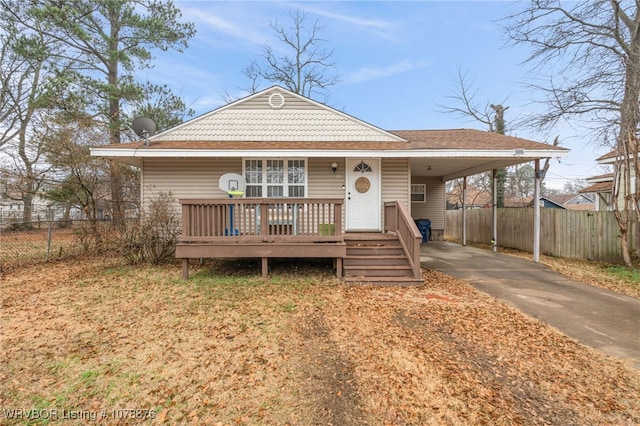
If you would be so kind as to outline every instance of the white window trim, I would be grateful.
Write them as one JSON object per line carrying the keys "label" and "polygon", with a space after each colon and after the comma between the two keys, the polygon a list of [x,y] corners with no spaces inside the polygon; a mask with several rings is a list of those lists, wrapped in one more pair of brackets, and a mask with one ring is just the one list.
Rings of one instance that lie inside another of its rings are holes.
{"label": "white window trim", "polygon": [[[288,194],[289,185],[287,169],[288,167],[288,161],[304,161],[304,169],[305,173],[304,190],[305,198],[308,198],[309,167],[308,158],[304,157],[242,157],[242,176],[246,176],[246,161],[257,160],[262,161],[262,181],[261,185],[263,189],[263,196],[260,198],[268,198],[267,193],[267,188],[269,185],[274,186],[273,184],[267,184],[267,173],[266,160],[282,160],[284,165],[285,182],[283,184],[283,194]],[[303,186],[299,184],[294,184],[291,186]],[[284,195],[283,198],[288,198],[288,195]],[[249,185],[255,186],[255,184],[246,184]]]}
{"label": "white window trim", "polygon": [[[426,203],[426,184],[411,184],[411,191],[410,198],[412,203]],[[413,195],[415,195],[418,194],[422,195],[422,200],[413,200]],[[419,192],[415,192],[413,188],[418,189],[416,188],[420,187],[420,191]]]}

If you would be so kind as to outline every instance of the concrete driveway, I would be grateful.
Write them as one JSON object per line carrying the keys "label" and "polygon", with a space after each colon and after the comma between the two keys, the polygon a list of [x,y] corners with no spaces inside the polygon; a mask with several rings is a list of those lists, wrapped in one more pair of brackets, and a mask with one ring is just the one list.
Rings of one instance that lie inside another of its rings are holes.
{"label": "concrete driveway", "polygon": [[429,242],[421,246],[421,266],[462,279],[478,289],[519,309],[525,313],[555,327],[565,334],[615,357],[632,360],[636,368],[640,368],[640,300],[586,284],[570,280],[540,264],[487,250],[470,247],[448,242]]}

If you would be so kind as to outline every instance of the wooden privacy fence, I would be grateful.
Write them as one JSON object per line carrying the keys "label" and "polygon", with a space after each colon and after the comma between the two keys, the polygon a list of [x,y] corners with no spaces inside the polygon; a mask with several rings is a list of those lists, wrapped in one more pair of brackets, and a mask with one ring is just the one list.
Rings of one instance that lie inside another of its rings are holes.
{"label": "wooden privacy fence", "polygon": [[[619,228],[613,212],[582,211],[542,208],[540,212],[540,253],[557,257],[612,262],[622,262]],[[497,246],[533,252],[533,208],[506,208],[497,210]],[[467,241],[489,244],[492,237],[492,209],[473,209],[467,211]],[[462,240],[462,210],[448,210],[445,216],[445,234],[447,239]],[[632,244],[636,236],[636,226],[632,226],[629,240]]]}

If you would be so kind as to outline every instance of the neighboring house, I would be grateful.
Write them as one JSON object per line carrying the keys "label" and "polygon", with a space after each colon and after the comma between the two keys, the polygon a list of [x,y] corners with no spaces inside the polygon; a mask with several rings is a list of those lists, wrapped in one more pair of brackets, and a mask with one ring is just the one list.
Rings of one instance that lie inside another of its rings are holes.
{"label": "neighboring house", "polygon": [[[383,281],[396,283],[421,281],[419,251],[420,237],[414,219],[431,219],[433,239],[444,239],[445,183],[453,179],[539,159],[565,156],[569,150],[542,143],[479,130],[417,130],[387,131],[280,87],[275,86],[203,115],[152,137],[147,141],[92,148],[92,154],[140,167],[142,204],[147,205],[159,192],[169,192],[181,202],[183,233],[176,249],[176,258],[183,258],[183,276],[188,276],[188,259],[207,257],[262,257],[263,275],[267,274],[269,257],[334,257],[337,274],[351,280]],[[242,198],[231,199],[218,185],[220,177],[227,173],[237,173],[246,179],[246,189]],[[406,257],[404,265],[395,264],[384,246],[396,245]]]}
{"label": "neighboring house", "polygon": [[[566,210],[567,208],[559,201],[555,201],[553,200],[549,197],[545,196],[541,196],[540,199],[540,206],[543,208],[553,208]],[[527,207],[533,207],[533,200],[529,198],[527,205]]]}
{"label": "neighboring house", "polygon": [[[520,208],[533,207],[533,202],[532,204],[533,197],[508,197],[504,199],[504,208]],[[540,206],[545,208],[544,202]],[[542,196],[539,200],[543,200]]]}
{"label": "neighboring house", "polygon": [[614,173],[590,177],[586,181],[591,185],[579,191],[582,194],[593,194],[595,206],[593,210],[600,211],[612,211],[613,209],[612,198]]}
{"label": "neighboring house", "polygon": [[[614,211],[614,192],[616,173],[616,168],[619,165],[624,166],[624,161],[619,161],[624,155],[619,155],[617,150],[614,149],[596,159],[597,163],[603,166],[607,166],[614,170],[614,173],[606,174],[598,176],[594,176],[586,179],[591,185],[579,192],[584,193],[593,193],[597,195],[596,200],[596,210],[603,211]],[[630,183],[630,190],[634,192],[637,182],[635,168],[632,168],[629,173]],[[624,209],[624,192],[621,188],[617,196],[619,209]],[[621,179],[620,186],[624,187],[623,178],[624,172],[618,175]]]}
{"label": "neighboring house", "polygon": [[[471,186],[468,186],[465,192],[466,198],[466,208],[471,209],[486,208],[491,207],[493,198],[491,192],[483,188],[479,188]],[[447,204],[447,209],[453,210],[462,209],[463,205],[462,186],[457,186],[446,194]]]}
{"label": "neighboring house", "polygon": [[[4,193],[0,195],[0,222],[22,222],[24,219],[24,202],[21,198],[21,194],[16,194]],[[34,222],[52,220],[55,216],[58,206],[47,199],[41,194],[37,194],[33,197],[31,219]]]}
{"label": "neighboring house", "polygon": [[[540,196],[541,207],[548,208],[554,208],[566,210],[595,210],[595,203],[590,194],[559,194],[561,195],[545,196]],[[526,206],[531,207],[533,206],[533,202],[530,198]]]}
{"label": "neighboring house", "polygon": [[[85,220],[89,217],[83,210],[75,206],[68,207],[63,203],[55,202],[48,199],[42,194],[38,194],[34,198],[32,205],[32,222],[70,220]],[[0,222],[22,222],[24,217],[24,203],[17,195],[4,195],[0,196]],[[98,200],[97,219],[102,220],[109,219],[108,214],[107,203],[102,200]]]}
{"label": "neighboring house", "polygon": [[577,194],[569,194],[565,196],[566,200],[560,200],[563,206],[569,210],[574,210],[589,211],[596,210],[596,204],[595,197],[593,193],[580,192]]}
{"label": "neighboring house", "polygon": [[[594,200],[587,194],[564,194],[555,196],[540,196],[541,208],[556,208],[574,210],[594,210]],[[467,209],[486,208],[490,208],[492,203],[492,196],[489,190],[472,187],[467,188]],[[508,197],[504,199],[504,208],[528,208],[533,207],[533,197]],[[453,210],[462,208],[462,197],[460,188],[456,187],[447,193],[447,208]]]}

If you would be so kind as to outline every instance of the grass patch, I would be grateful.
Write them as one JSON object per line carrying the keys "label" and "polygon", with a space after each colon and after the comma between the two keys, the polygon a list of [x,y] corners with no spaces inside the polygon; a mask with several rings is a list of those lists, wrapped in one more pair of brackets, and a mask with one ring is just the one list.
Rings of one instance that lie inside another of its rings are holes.
{"label": "grass patch", "polygon": [[619,279],[624,280],[636,288],[640,283],[640,269],[636,268],[631,268],[624,266],[615,265],[606,267],[606,271],[613,275],[615,277]]}
{"label": "grass patch", "polygon": [[[123,266],[120,261],[93,258],[57,264],[55,268],[33,267],[7,273],[0,285],[3,302],[2,353],[0,398],[5,406],[97,411],[124,408],[153,410],[156,424],[296,424],[422,424],[640,424],[640,373],[626,364],[596,352],[445,275],[426,272],[424,288],[347,287],[334,277],[330,262],[271,262],[269,279],[260,278],[260,263],[208,262],[194,267],[191,281],[180,281],[180,264],[157,266]],[[23,422],[2,417],[1,424],[19,424]]]}

